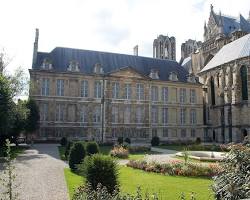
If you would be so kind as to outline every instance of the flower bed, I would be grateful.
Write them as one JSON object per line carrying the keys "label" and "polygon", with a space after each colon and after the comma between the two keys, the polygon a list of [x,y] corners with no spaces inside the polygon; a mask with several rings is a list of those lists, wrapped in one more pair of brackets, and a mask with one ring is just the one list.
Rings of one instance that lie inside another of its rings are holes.
{"label": "flower bed", "polygon": [[114,146],[114,148],[110,151],[110,155],[113,157],[121,158],[125,159],[123,158],[128,158],[129,154],[129,153],[128,149],[123,147],[124,146]]}
{"label": "flower bed", "polygon": [[185,164],[184,162],[180,161],[174,161],[167,163],[162,164],[153,162],[149,163],[145,161],[141,160],[132,160],[126,165],[128,166],[136,169],[140,169],[149,172],[161,173],[167,175],[191,176],[195,176],[212,177],[218,174],[221,170],[218,164],[209,164],[207,165],[203,164],[189,163]]}

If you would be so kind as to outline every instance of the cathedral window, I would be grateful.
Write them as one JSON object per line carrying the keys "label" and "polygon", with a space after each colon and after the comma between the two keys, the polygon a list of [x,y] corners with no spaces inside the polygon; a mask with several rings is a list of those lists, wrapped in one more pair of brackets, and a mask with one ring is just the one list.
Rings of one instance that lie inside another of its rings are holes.
{"label": "cathedral window", "polygon": [[180,124],[182,124],[182,125],[186,123],[186,109],[185,108],[181,108],[180,111]]}
{"label": "cathedral window", "polygon": [[196,110],[195,109],[191,109],[190,112],[190,124],[196,124]]}
{"label": "cathedral window", "polygon": [[64,105],[61,104],[57,104],[56,107],[56,121],[64,121]]}
{"label": "cathedral window", "polygon": [[125,85],[125,99],[131,99],[131,95],[132,91],[131,84],[127,83]]}
{"label": "cathedral window", "polygon": [[168,135],[168,128],[163,128],[163,137],[168,137],[169,133]]}
{"label": "cathedral window", "polygon": [[40,121],[48,121],[48,104],[47,103],[43,103],[42,105],[41,103],[40,112]]}
{"label": "cathedral window", "polygon": [[102,107],[99,106],[95,107],[95,109],[93,115],[93,122],[96,123],[100,123],[101,121],[101,108]]}
{"label": "cathedral window", "polygon": [[241,81],[242,91],[242,100],[248,100],[248,87],[247,72],[247,68],[246,66],[242,66],[240,70]]}
{"label": "cathedral window", "polygon": [[186,137],[186,129],[181,129],[181,137],[184,138]]}
{"label": "cathedral window", "polygon": [[113,106],[112,109],[112,123],[118,123],[118,107],[117,106]]}
{"label": "cathedral window", "polygon": [[130,106],[126,106],[124,112],[124,123],[126,123],[126,124],[130,123],[131,109],[131,107]]}
{"label": "cathedral window", "polygon": [[136,109],[136,122],[138,123],[142,123],[143,121],[143,115],[144,117],[143,108],[140,106],[139,105]]}
{"label": "cathedral window", "polygon": [[162,108],[162,122],[165,126],[168,122],[168,108]]}
{"label": "cathedral window", "polygon": [[184,88],[180,88],[180,103],[185,103],[186,101],[186,89]]}
{"label": "cathedral window", "polygon": [[87,118],[88,114],[87,116],[87,107],[86,106],[82,106],[80,114],[80,121],[83,122],[83,123],[88,121]]}
{"label": "cathedral window", "polygon": [[163,87],[162,90],[162,101],[164,102],[168,102],[168,88],[167,87]]}
{"label": "cathedral window", "polygon": [[194,89],[190,89],[190,103],[196,103],[196,90]]}
{"label": "cathedral window", "polygon": [[210,82],[211,96],[211,101],[212,105],[215,105],[215,93],[214,80],[212,76]]}
{"label": "cathedral window", "polygon": [[152,106],[151,111],[151,121],[154,125],[155,124],[158,122],[158,110],[156,106]]}

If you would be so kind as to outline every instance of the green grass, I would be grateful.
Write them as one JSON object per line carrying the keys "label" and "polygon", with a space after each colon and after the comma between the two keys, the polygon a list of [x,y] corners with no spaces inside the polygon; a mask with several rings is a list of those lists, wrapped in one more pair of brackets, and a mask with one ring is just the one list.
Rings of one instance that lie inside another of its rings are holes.
{"label": "green grass", "polygon": [[[121,187],[121,193],[135,193],[138,186],[141,186],[143,193],[148,192],[151,194],[155,192],[160,196],[160,199],[180,199],[181,192],[184,192],[189,199],[191,192],[195,192],[197,200],[201,199],[202,200],[213,199],[212,195],[212,191],[209,189],[211,184],[212,184],[212,180],[208,179],[200,178],[195,178],[176,176],[167,176],[154,173],[150,173],[140,170],[134,169],[127,167],[120,167],[119,174],[119,180]],[[75,188],[82,184],[85,180],[80,176],[71,172],[70,169],[65,169],[65,175],[70,196],[71,198]]]}

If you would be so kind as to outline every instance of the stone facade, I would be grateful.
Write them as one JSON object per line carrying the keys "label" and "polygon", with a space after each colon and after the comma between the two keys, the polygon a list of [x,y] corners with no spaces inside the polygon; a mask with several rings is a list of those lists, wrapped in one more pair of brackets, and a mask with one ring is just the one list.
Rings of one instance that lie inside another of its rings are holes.
{"label": "stone facade", "polygon": [[199,41],[188,39],[190,40],[188,40],[184,43],[182,43],[181,48],[181,61],[190,56],[191,56],[191,54],[195,53],[197,50],[198,49],[201,47],[202,43],[203,42]]}
{"label": "stone facade", "polygon": [[[250,105],[249,101],[250,93],[250,57],[247,58],[243,58],[235,62],[235,61],[225,64],[207,72],[202,74],[201,77],[203,78],[204,82],[203,92],[205,105],[205,125],[207,126],[205,129],[205,141],[228,142],[241,142],[245,136],[250,133]],[[244,66],[247,70],[247,81],[243,83],[241,71]],[[247,88],[247,98],[243,96],[243,92],[242,87]]]}
{"label": "stone facade", "polygon": [[176,60],[176,42],[175,37],[170,37],[162,35],[160,35],[154,40],[153,45],[153,57],[156,58],[165,59]]}
{"label": "stone facade", "polygon": [[[63,136],[74,138],[91,139],[98,141],[116,141],[118,136],[128,137],[136,141],[150,141],[151,137],[156,135],[160,137],[162,141],[172,142],[181,141],[193,141],[198,137],[203,139],[203,118],[202,89],[200,84],[194,83],[185,83],[170,81],[153,80],[140,74],[131,68],[128,67],[106,75],[99,74],[87,75],[81,73],[65,72],[55,72],[52,70],[38,70],[31,69],[30,72],[31,81],[34,87],[30,91],[30,96],[36,100],[40,108],[40,129],[37,134],[37,139],[59,139]],[[101,84],[101,91],[104,95],[97,96],[96,82]],[[63,93],[59,95],[58,91],[62,90],[58,80],[63,80]],[[47,88],[48,92],[44,88],[44,80],[48,80]],[[84,90],[83,81],[88,84]],[[131,89],[128,95],[128,85]]]}

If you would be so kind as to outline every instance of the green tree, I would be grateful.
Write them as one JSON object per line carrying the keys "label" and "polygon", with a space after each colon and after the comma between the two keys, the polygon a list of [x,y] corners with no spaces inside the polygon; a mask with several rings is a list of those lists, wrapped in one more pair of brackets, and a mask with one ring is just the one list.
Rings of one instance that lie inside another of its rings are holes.
{"label": "green tree", "polygon": [[39,109],[35,101],[36,100],[31,99],[30,98],[27,102],[26,106],[28,110],[27,118],[26,123],[25,130],[27,134],[33,134],[39,127],[39,120],[40,118],[39,113]]}

